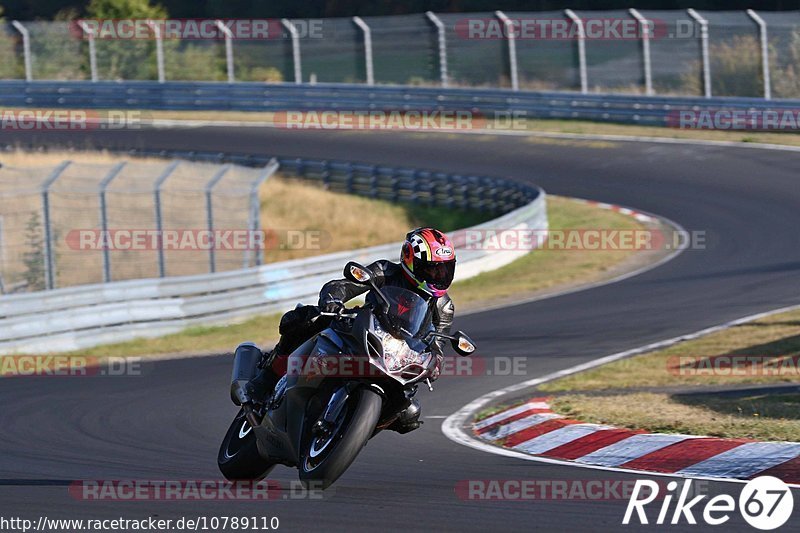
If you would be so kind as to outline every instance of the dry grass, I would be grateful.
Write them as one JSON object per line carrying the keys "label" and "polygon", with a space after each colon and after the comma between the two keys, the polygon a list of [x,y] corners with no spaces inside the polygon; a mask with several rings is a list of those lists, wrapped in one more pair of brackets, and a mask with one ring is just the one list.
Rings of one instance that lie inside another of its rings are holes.
{"label": "dry grass", "polygon": [[[800,370],[797,365],[800,354],[800,311],[791,311],[750,322],[650,353],[615,362],[539,386],[540,391],[560,393],[552,401],[555,410],[582,420],[656,431],[775,440],[800,441],[800,395],[757,388],[763,386],[800,384]],[[735,387],[745,389],[734,394],[715,394],[710,391]],[[735,369],[731,368],[728,356],[742,356]],[[756,387],[755,391],[745,390],[750,385]]]}
{"label": "dry grass", "polygon": [[728,355],[768,356],[780,359],[800,356],[800,311],[791,311],[740,325],[693,340],[676,344],[666,349],[617,361],[540,386],[541,390],[550,392],[571,391],[594,391],[648,387],[677,387],[789,383],[800,383],[800,373],[784,371],[781,375],[761,371],[743,372],[739,375],[686,370],[686,365],[681,368],[679,357],[707,358]]}
{"label": "dry grass", "polygon": [[800,441],[800,419],[797,412],[800,407],[800,394],[746,396],[739,398],[704,396],[692,397],[643,392],[630,394],[608,395],[569,395],[559,396],[550,401],[553,409],[560,413],[583,421],[658,432],[765,440],[790,441]]}

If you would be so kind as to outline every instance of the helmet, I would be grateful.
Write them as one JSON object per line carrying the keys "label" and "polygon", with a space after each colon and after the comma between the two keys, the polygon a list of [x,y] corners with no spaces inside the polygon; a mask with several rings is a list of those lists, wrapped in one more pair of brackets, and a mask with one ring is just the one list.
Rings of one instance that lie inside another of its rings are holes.
{"label": "helmet", "polygon": [[436,297],[444,296],[453,280],[455,270],[456,258],[454,247],[449,239],[444,233],[432,228],[419,228],[407,233],[401,252],[401,262],[404,273],[411,283],[421,290]]}

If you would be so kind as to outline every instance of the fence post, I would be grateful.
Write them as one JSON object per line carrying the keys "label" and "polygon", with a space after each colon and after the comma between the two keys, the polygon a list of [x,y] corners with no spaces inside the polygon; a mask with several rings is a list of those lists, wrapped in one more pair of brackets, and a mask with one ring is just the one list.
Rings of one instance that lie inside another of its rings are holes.
{"label": "fence post", "polygon": [[[260,205],[258,191],[261,184],[277,171],[279,164],[276,158],[272,157],[257,178],[251,183],[250,196],[249,228],[252,236],[261,228],[260,212]],[[262,250],[257,250],[255,256],[255,265],[258,266],[263,263]],[[250,247],[245,254],[243,262],[243,268],[249,267],[250,259]]]}
{"label": "fence post", "polygon": [[638,22],[642,32],[641,44],[643,57],[643,69],[645,88],[645,93],[649,96],[654,94],[652,83],[651,61],[650,44],[650,22],[641,15],[638,10],[630,7],[629,12],[634,19]]}
{"label": "fence post", "polygon": [[230,169],[232,165],[228,164],[223,166],[214,174],[205,187],[206,204],[207,226],[210,235],[209,260],[209,272],[212,273],[216,272],[215,253],[214,229],[213,208],[213,199],[212,192],[214,187],[224,176]]}
{"label": "fence post", "polygon": [[768,35],[767,24],[765,20],[761,17],[752,9],[748,9],[747,13],[753,21],[754,20],[759,27],[759,31],[762,60],[762,65],[763,87],[764,97],[767,101],[771,99],[771,91],[770,68],[769,58]]}
{"label": "fence post", "polygon": [[509,62],[509,72],[512,90],[519,91],[517,58],[516,49],[516,38],[514,24],[501,10],[495,11],[495,15],[504,25],[506,32],[506,40],[508,48]]}
{"label": "fence post", "polygon": [[154,197],[155,213],[158,247],[158,257],[159,277],[165,277],[165,264],[163,242],[163,223],[161,203],[161,188],[166,180],[180,164],[179,160],[171,162],[154,183]]}
{"label": "fence post", "polygon": [[446,44],[446,30],[444,25],[440,18],[436,14],[431,11],[427,11],[426,14],[427,18],[431,21],[437,30],[438,42],[439,63],[441,83],[442,87],[448,87],[447,51]]}
{"label": "fence post", "polygon": [[365,51],[365,59],[367,83],[369,85],[374,85],[374,78],[373,61],[372,46],[371,31],[368,25],[360,17],[356,16],[351,20],[363,31],[363,36]]}
{"label": "fence post", "polygon": [[712,95],[709,50],[708,21],[693,9],[689,8],[687,12],[691,18],[700,25],[701,53],[703,76],[704,96],[710,99]]}
{"label": "fence post", "polygon": [[55,289],[55,255],[50,214],[49,192],[51,187],[71,163],[71,161],[64,161],[59,164],[42,184],[41,193],[43,213],[43,223],[45,274],[45,285],[47,290]]}
{"label": "fence post", "polygon": [[90,65],[90,74],[92,82],[98,82],[97,65],[95,39],[94,31],[83,21],[79,21],[79,25],[84,33],[84,34],[88,36],[89,53]]}
{"label": "fence post", "polygon": [[158,79],[159,83],[165,83],[164,53],[162,36],[161,33],[161,29],[155,21],[148,21],[148,24],[153,31],[156,43],[156,55]]}
{"label": "fence post", "polygon": [[17,31],[21,34],[23,43],[24,64],[25,72],[25,78],[28,82],[32,81],[32,71],[31,56],[29,34],[28,30],[18,21],[14,20],[12,24]]}
{"label": "fence post", "polygon": [[302,84],[302,78],[301,57],[299,33],[293,23],[288,19],[284,18],[280,21],[290,34],[292,43],[293,64],[295,81],[296,84]]}
{"label": "fence post", "polygon": [[232,42],[233,34],[231,30],[220,20],[215,21],[217,27],[225,35],[225,48],[226,54],[227,74],[228,82],[231,83],[235,82],[234,69],[233,46]]}
{"label": "fence post", "polygon": [[[102,232],[101,237],[106,237],[108,234],[108,224],[107,211],[106,192],[108,187],[115,177],[117,177],[128,162],[120,162],[111,169],[101,182],[98,189],[100,206],[100,214],[101,228]],[[111,279],[110,250],[108,246],[103,247],[103,268],[104,282],[109,283]]]}
{"label": "fence post", "polygon": [[579,72],[581,88],[581,92],[585,95],[588,91],[588,80],[586,59],[585,42],[586,36],[583,21],[570,9],[565,9],[565,15],[576,25],[577,31],[579,68]]}

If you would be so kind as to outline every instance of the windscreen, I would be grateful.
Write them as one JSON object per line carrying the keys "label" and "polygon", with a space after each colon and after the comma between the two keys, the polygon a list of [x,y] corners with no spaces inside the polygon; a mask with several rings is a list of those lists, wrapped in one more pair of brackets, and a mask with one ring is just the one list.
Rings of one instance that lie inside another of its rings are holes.
{"label": "windscreen", "polygon": [[418,335],[428,323],[428,315],[429,307],[427,301],[412,291],[396,287],[384,287],[380,289],[389,301],[389,308],[386,315],[387,325],[395,333],[399,333],[414,337]]}

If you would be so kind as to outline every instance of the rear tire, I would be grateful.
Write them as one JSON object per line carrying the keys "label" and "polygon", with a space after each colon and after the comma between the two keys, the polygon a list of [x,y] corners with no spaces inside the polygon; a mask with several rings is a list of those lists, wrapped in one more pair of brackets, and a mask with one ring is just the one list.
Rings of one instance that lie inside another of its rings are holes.
{"label": "rear tire", "polygon": [[255,434],[248,422],[242,408],[239,412],[229,428],[220,447],[218,455],[218,465],[221,472],[226,479],[230,481],[259,480],[264,478],[276,464],[265,459],[259,454]]}
{"label": "rear tire", "polygon": [[[373,434],[379,419],[382,407],[382,397],[369,388],[364,388],[357,392],[357,398],[348,400],[348,405],[342,422],[324,446],[312,435],[308,436],[302,450],[301,462],[299,466],[299,478],[308,489],[325,489],[335,482],[352,463]],[[316,452],[316,458],[311,458],[312,446]],[[321,446],[320,450],[316,451]]]}

